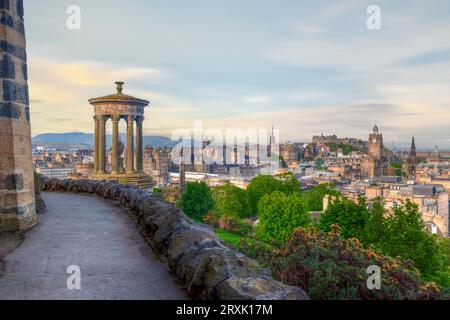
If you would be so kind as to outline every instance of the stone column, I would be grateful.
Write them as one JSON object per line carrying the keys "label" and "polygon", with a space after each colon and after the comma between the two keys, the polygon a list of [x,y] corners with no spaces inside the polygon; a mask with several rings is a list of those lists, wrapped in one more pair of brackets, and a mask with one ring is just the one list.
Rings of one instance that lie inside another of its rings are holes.
{"label": "stone column", "polygon": [[22,0],[10,0],[8,1],[0,1],[1,16],[0,31],[0,87],[0,231],[16,231],[26,229],[36,224],[34,177],[32,162],[31,131],[30,121],[26,46],[24,27],[24,9]]}
{"label": "stone column", "polygon": [[106,165],[106,123],[107,117],[105,116],[99,116],[99,131],[98,129],[99,135],[99,144],[98,150],[99,148],[98,168],[98,172],[101,173],[105,173]]}
{"label": "stone column", "polygon": [[94,116],[94,120],[95,124],[94,129],[94,173],[96,173],[98,172],[99,162],[99,123],[98,116]]}
{"label": "stone column", "polygon": [[144,117],[137,117],[136,120],[137,125],[136,132],[136,152],[135,150],[136,156],[135,155],[136,160],[136,170],[139,174],[143,172],[143,126],[142,128]]}
{"label": "stone column", "polygon": [[119,172],[118,167],[119,163],[118,146],[119,130],[119,126],[120,116],[116,115],[112,117],[113,128],[112,141],[112,154],[111,158],[112,174],[118,174]]}
{"label": "stone column", "polygon": [[133,165],[134,151],[133,134],[134,116],[129,115],[127,119],[127,134],[126,165],[126,171],[129,175],[130,174],[134,172],[134,163]]}

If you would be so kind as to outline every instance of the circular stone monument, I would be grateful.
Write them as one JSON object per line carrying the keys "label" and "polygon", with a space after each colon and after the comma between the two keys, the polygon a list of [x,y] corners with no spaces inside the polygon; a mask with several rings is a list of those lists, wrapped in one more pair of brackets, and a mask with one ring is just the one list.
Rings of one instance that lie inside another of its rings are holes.
{"label": "circular stone monument", "polygon": [[[143,173],[143,134],[144,108],[149,105],[149,101],[122,94],[124,82],[116,82],[117,93],[102,97],[89,99],[89,103],[94,107],[95,132],[94,167],[92,176],[97,179],[108,180],[114,180],[124,184],[136,184],[143,188],[147,188],[151,186],[151,177]],[[122,119],[126,121],[127,127],[125,157],[125,167],[123,168],[119,161],[119,123]],[[110,118],[112,122],[112,149],[111,156],[110,171],[107,170],[106,139],[106,123]],[[133,128],[136,122],[136,130]]]}

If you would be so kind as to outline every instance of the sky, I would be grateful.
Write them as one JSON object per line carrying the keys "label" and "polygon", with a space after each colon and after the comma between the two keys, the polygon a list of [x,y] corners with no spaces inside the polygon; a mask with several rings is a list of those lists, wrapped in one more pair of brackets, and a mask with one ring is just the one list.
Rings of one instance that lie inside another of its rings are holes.
{"label": "sky", "polygon": [[[87,103],[89,98],[115,93],[114,81],[125,81],[124,93],[151,101],[144,124],[144,134],[170,136],[175,129],[193,128],[195,121],[202,121],[204,128],[280,129],[281,141],[310,141],[312,135],[333,134],[344,137],[367,138],[375,122],[383,133],[386,146],[407,147],[415,134],[418,149],[450,148],[450,1],[423,0],[398,1],[364,0],[330,1],[204,0],[121,0],[25,0],[32,134],[72,132],[93,132],[93,107]],[[381,10],[381,30],[367,29],[367,6],[376,4]],[[81,30],[70,30],[66,25],[69,5],[78,5],[81,11]]]}

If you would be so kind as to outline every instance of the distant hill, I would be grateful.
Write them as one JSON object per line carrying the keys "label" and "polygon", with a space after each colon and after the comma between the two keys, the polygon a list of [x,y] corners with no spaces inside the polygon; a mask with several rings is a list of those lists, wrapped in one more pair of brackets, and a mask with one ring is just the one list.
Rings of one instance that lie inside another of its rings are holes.
{"label": "distant hill", "polygon": [[[64,145],[71,144],[81,144],[93,146],[94,144],[94,134],[78,133],[44,133],[36,136],[32,138],[33,145],[56,145],[60,144]],[[176,143],[172,142],[169,138],[162,136],[144,136],[144,146],[150,145],[153,147],[173,147]],[[106,139],[108,148],[112,144],[112,135],[107,135]],[[122,142],[126,143],[126,135],[122,134],[119,138]]]}

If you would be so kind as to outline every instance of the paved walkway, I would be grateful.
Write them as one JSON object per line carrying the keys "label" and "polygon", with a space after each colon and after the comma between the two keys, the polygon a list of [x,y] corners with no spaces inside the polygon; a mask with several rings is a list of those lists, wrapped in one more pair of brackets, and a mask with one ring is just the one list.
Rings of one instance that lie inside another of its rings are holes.
{"label": "paved walkway", "polygon": [[[0,280],[0,299],[182,299],[186,298],[166,269],[153,254],[151,249],[139,234],[133,221],[119,208],[113,207],[96,196],[59,193],[44,193],[43,197],[46,203],[48,212],[39,216],[39,224],[27,233],[21,246],[5,257],[5,274]],[[71,290],[67,289],[67,280],[70,275],[65,272],[70,265],[79,266],[81,271],[81,290]]]}

